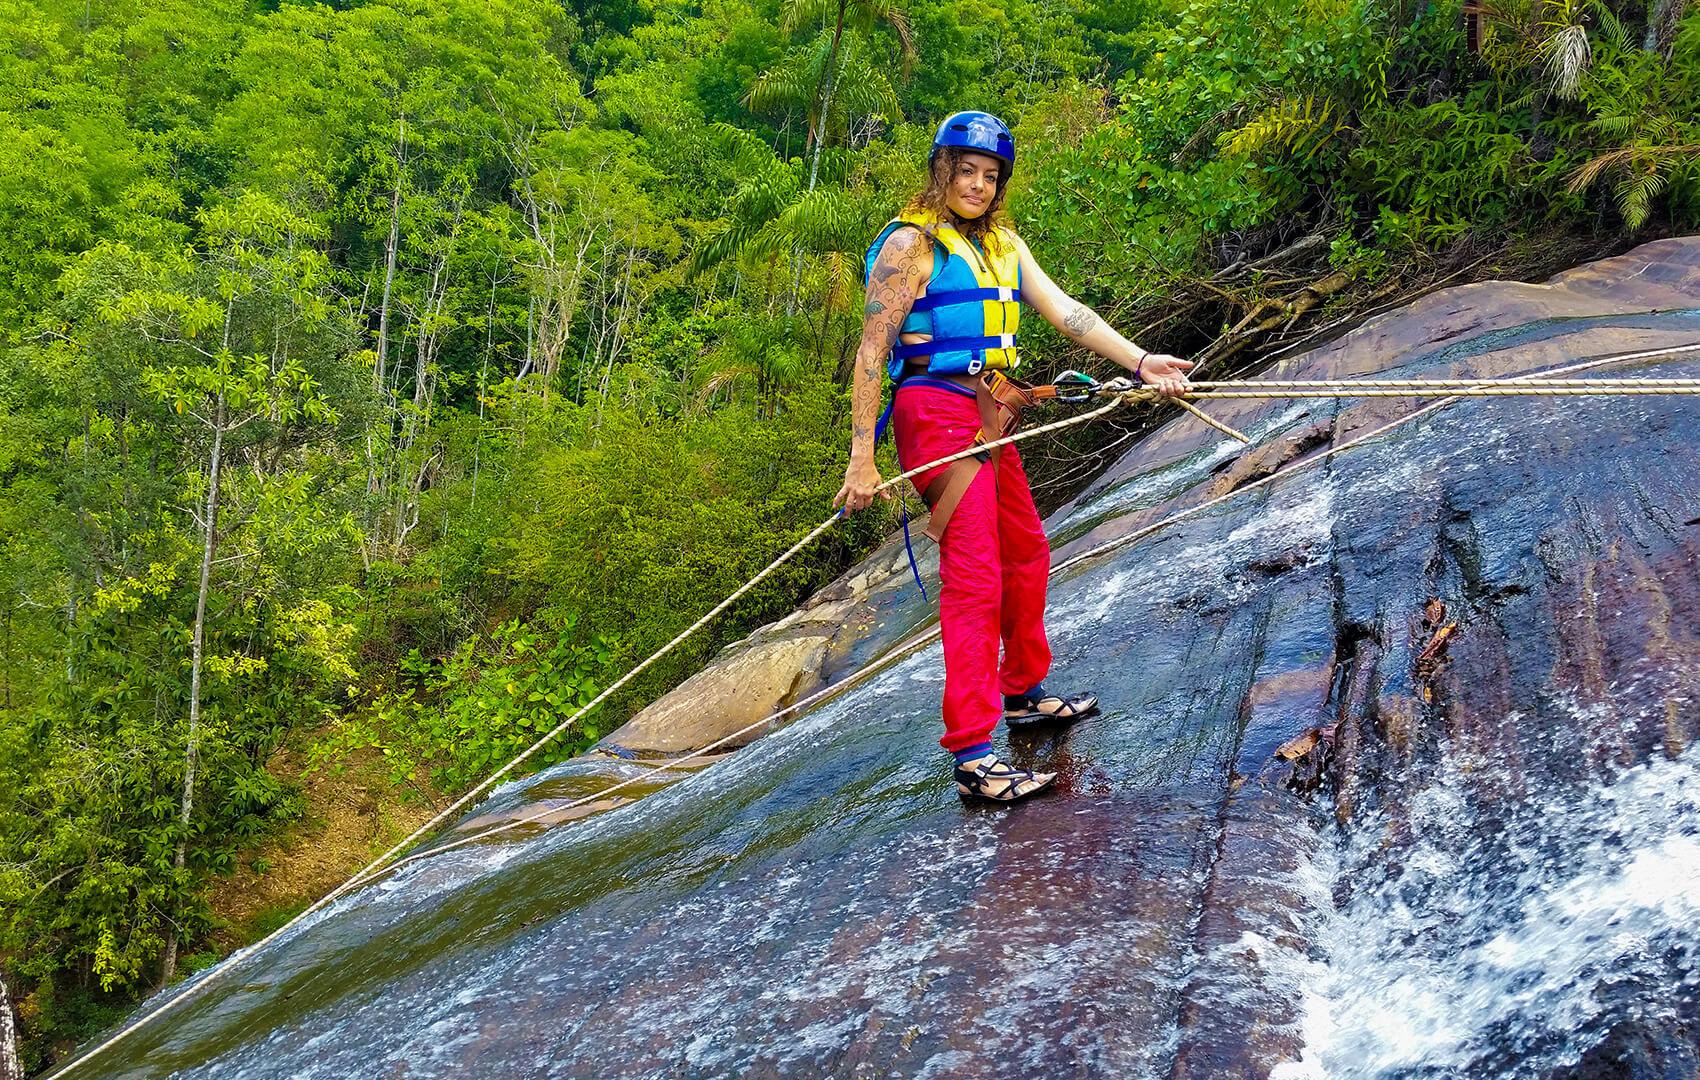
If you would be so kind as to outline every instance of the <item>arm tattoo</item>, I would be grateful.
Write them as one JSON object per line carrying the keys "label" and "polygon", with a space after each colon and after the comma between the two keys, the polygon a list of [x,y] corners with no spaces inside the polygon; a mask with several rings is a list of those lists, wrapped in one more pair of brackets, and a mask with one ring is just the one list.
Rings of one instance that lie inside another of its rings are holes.
{"label": "arm tattoo", "polygon": [[1096,325],[1097,319],[1094,313],[1084,305],[1078,305],[1065,316],[1063,322],[1063,329],[1072,337],[1077,339],[1083,336]]}
{"label": "arm tattoo", "polygon": [[857,351],[855,380],[852,390],[852,415],[853,455],[860,446],[870,453],[880,395],[881,372],[892,348],[899,339],[903,322],[909,314],[921,274],[921,258],[930,255],[930,242],[913,229],[900,229],[887,239],[869,274],[865,297],[863,335]]}
{"label": "arm tattoo", "polygon": [[915,230],[901,229],[888,238],[877,258],[869,276],[864,311],[864,344],[871,342],[882,352],[888,351],[896,340],[902,323],[907,316],[914,299],[910,282],[921,247],[929,242]]}

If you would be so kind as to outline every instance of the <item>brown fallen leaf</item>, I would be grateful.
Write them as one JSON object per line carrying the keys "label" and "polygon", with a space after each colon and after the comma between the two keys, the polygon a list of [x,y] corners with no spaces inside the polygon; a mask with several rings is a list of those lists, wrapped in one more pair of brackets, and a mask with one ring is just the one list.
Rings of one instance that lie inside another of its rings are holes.
{"label": "brown fallen leaf", "polygon": [[1304,756],[1314,750],[1319,742],[1323,743],[1331,749],[1334,744],[1338,723],[1311,728],[1283,744],[1276,751],[1276,757],[1286,760],[1293,760]]}
{"label": "brown fallen leaf", "polygon": [[1433,664],[1437,663],[1450,638],[1456,631],[1458,627],[1458,622],[1446,623],[1435,631],[1433,636],[1428,644],[1418,656],[1417,661],[1419,665],[1426,663]]}

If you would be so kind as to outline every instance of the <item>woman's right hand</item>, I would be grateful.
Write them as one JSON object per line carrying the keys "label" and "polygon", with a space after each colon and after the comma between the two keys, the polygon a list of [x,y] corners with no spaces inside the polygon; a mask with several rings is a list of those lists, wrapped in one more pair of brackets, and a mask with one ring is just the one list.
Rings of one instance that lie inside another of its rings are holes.
{"label": "woman's right hand", "polygon": [[892,497],[889,490],[878,491],[882,480],[873,458],[859,459],[853,456],[846,471],[844,483],[833,499],[833,508],[842,506],[851,511],[864,509],[872,504],[876,492],[888,502]]}

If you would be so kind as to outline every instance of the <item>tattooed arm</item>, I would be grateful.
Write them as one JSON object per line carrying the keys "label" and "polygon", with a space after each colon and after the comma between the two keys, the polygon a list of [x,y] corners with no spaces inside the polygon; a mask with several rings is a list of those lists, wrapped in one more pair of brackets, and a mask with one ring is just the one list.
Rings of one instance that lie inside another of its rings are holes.
{"label": "tattooed arm", "polygon": [[1108,325],[1090,308],[1067,295],[1037,263],[1024,241],[1014,237],[1021,261],[1022,299],[1071,340],[1137,374],[1143,382],[1167,396],[1184,393],[1188,387],[1185,372],[1193,363],[1169,355],[1149,352],[1134,344]]}
{"label": "tattooed arm", "polygon": [[[864,328],[855,359],[851,398],[852,434],[850,459],[843,485],[832,503],[855,511],[869,506],[881,481],[874,459],[874,435],[879,409],[882,370],[915,298],[924,287],[931,265],[931,241],[914,228],[900,228],[887,238],[869,274],[864,307]],[[883,498],[890,499],[890,492],[882,492]]]}

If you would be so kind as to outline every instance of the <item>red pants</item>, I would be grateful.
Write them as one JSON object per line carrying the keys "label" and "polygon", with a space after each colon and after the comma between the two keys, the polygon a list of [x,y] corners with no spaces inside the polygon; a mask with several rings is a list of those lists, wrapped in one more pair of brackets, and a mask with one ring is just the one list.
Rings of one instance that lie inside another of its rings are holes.
{"label": "red pants", "polygon": [[[942,711],[946,732],[940,743],[952,752],[987,741],[1003,713],[1002,694],[1024,693],[1040,683],[1050,668],[1051,654],[1043,624],[1049,566],[1049,549],[1015,445],[1002,447],[996,464],[983,464],[949,521],[940,548],[940,619],[947,679]],[[981,425],[974,396],[925,385],[904,384],[897,394],[892,423],[900,462],[907,468],[958,452],[970,446]],[[923,490],[942,470],[932,470],[913,479],[917,490]],[[999,665],[999,640],[1004,654]]]}

